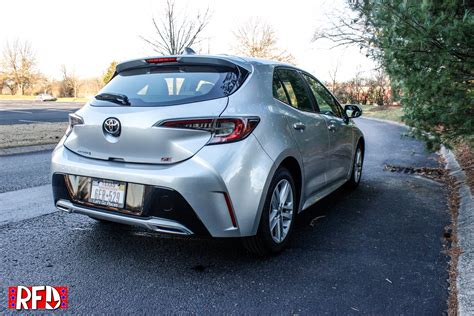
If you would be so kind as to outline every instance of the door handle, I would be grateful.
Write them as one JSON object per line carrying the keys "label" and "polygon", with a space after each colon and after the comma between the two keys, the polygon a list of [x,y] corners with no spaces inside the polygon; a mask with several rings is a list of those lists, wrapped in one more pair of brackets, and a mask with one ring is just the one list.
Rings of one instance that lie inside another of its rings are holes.
{"label": "door handle", "polygon": [[294,129],[297,130],[303,131],[305,128],[306,127],[304,123],[300,122],[296,122],[298,123],[294,123],[293,126]]}
{"label": "door handle", "polygon": [[336,131],[336,125],[334,123],[330,122],[327,128],[328,128],[329,131],[334,132]]}

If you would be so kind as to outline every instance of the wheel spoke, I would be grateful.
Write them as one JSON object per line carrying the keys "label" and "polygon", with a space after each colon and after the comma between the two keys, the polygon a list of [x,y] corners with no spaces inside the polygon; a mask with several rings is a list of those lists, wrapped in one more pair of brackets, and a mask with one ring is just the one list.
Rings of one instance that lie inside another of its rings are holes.
{"label": "wheel spoke", "polygon": [[281,207],[285,210],[293,210],[293,202],[292,201],[282,206],[284,207]]}
{"label": "wheel spoke", "polygon": [[282,218],[291,220],[292,218],[292,213],[290,212],[282,212],[281,214]]}
{"label": "wheel spoke", "polygon": [[[270,230],[273,231],[273,230],[277,224],[278,220],[278,216],[277,215],[278,211],[277,210],[273,210],[271,215],[270,216]],[[273,217],[272,215],[273,213]]]}
{"label": "wheel spoke", "polygon": [[278,196],[277,196],[275,191],[274,191],[271,202],[271,205],[272,209],[278,209],[279,205],[279,200]]}
{"label": "wheel spoke", "polygon": [[278,242],[281,241],[281,234],[280,221],[277,217],[276,224],[276,236],[275,236]]}
{"label": "wheel spoke", "polygon": [[284,231],[283,222],[283,218],[281,215],[279,218],[280,237],[280,241],[285,237],[284,233],[283,229]]}
{"label": "wheel spoke", "polygon": [[275,188],[274,193],[276,198],[278,199],[280,195],[280,188],[278,184]]}
{"label": "wheel spoke", "polygon": [[289,191],[289,187],[290,187],[288,182],[284,182],[283,187],[280,192],[280,200],[279,198],[280,205],[284,205],[286,203],[288,196]]}

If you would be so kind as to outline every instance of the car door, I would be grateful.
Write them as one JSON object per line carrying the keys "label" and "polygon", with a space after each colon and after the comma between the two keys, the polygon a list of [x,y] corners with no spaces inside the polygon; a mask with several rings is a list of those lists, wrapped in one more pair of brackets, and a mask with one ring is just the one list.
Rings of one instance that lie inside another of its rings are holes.
{"label": "car door", "polygon": [[317,102],[321,114],[325,119],[327,123],[327,127],[329,134],[329,143],[327,180],[329,186],[347,179],[352,165],[353,152],[352,137],[352,128],[348,123],[344,116],[342,108],[331,94],[320,82],[310,75],[305,73],[303,76],[307,82]]}
{"label": "car door", "polygon": [[295,70],[287,68],[279,68],[275,71],[274,82],[274,92],[275,98],[282,102],[287,104],[287,120],[302,157],[304,178],[303,191],[305,200],[325,187],[326,183],[327,157],[327,151],[329,148],[329,141],[328,132],[325,119],[315,110],[315,105],[310,92],[299,72]]}

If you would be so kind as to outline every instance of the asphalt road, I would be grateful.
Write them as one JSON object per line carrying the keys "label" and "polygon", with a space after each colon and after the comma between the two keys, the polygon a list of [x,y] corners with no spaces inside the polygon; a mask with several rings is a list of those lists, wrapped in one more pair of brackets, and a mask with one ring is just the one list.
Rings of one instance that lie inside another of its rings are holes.
{"label": "asphalt road", "polygon": [[0,125],[23,124],[46,122],[64,122],[68,120],[68,114],[76,111],[83,104],[74,102],[53,102],[31,101],[10,101],[0,100]]}
{"label": "asphalt road", "polygon": [[[362,119],[357,121],[366,134],[367,150],[362,184],[355,192],[339,190],[299,216],[291,247],[280,255],[264,259],[252,257],[242,249],[238,240],[201,240],[163,237],[138,228],[99,223],[79,215],[55,213],[0,225],[0,246],[3,251],[0,261],[0,313],[6,313],[7,299],[6,290],[8,285],[65,285],[69,287],[69,313],[111,313],[128,314],[136,313],[265,314],[441,314],[447,310],[447,258],[443,253],[443,231],[449,220],[446,205],[446,190],[441,184],[415,175],[383,171],[384,164],[421,167],[438,167],[435,155],[426,153],[420,142],[400,136],[405,130],[401,127]],[[3,184],[0,201],[9,195],[9,208],[15,207],[15,196],[21,206],[33,189],[44,188],[48,171],[44,166],[49,158],[49,153],[34,154],[0,158],[0,179]],[[40,186],[30,188],[26,181]]]}

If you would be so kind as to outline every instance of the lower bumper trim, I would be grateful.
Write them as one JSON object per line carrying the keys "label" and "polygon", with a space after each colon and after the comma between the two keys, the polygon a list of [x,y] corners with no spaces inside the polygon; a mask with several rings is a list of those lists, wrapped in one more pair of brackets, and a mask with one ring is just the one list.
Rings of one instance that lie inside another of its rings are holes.
{"label": "lower bumper trim", "polygon": [[179,223],[171,220],[156,217],[144,218],[135,218],[128,216],[101,211],[76,205],[66,200],[60,200],[56,201],[56,208],[65,212],[82,214],[96,218],[124,224],[143,227],[157,232],[164,233],[182,235],[193,235],[193,232],[186,227]]}

